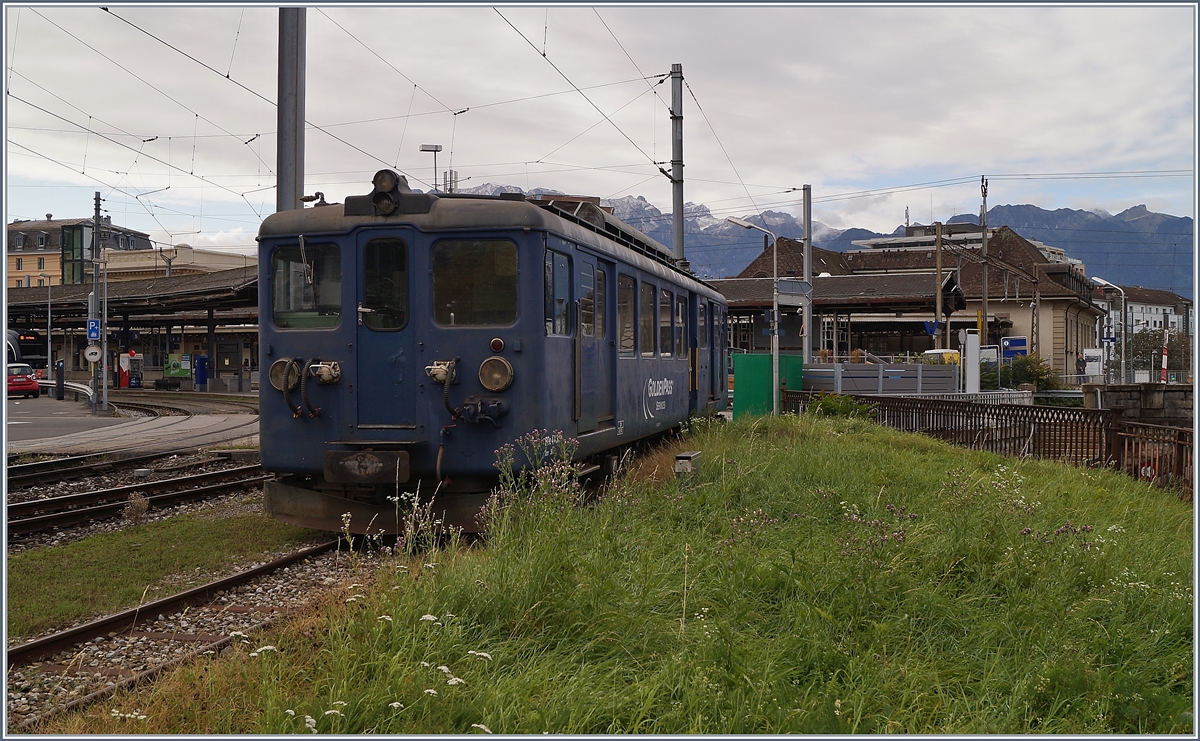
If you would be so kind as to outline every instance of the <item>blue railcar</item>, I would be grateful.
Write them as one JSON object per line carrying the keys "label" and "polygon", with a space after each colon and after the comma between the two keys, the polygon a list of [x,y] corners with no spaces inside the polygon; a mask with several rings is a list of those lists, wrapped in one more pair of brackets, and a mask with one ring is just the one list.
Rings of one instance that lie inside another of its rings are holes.
{"label": "blue railcar", "polygon": [[616,449],[679,425],[691,416],[727,408],[726,303],[719,293],[679,267],[666,248],[603,211],[595,198],[413,194],[402,177],[386,169],[375,176],[372,194],[268,216],[259,232],[260,367],[271,369],[260,390],[260,436],[263,467],[277,475],[265,488],[266,508],[274,517],[303,526],[339,531],[348,512],[352,532],[397,531],[395,497],[400,491],[436,495],[435,510],[451,524],[475,530],[474,516],[496,482],[495,451],[530,430],[559,430],[579,441],[576,458],[602,466]]}

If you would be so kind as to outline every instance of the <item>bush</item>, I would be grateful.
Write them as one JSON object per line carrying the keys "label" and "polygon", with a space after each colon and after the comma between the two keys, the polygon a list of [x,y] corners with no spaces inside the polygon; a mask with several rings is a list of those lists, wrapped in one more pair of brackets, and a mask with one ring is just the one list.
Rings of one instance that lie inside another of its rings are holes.
{"label": "bush", "polygon": [[832,417],[863,418],[870,418],[874,405],[856,400],[851,396],[821,392],[817,398],[808,405],[808,412],[817,416]]}

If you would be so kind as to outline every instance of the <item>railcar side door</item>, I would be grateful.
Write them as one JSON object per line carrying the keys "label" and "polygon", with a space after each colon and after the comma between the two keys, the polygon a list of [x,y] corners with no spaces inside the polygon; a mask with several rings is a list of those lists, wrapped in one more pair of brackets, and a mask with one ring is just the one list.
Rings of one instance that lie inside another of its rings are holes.
{"label": "railcar side door", "polygon": [[356,320],[357,326],[357,375],[356,384],[358,429],[365,431],[415,429],[415,362],[414,329],[410,320],[410,244],[399,234],[367,232],[359,235]]}
{"label": "railcar side door", "polygon": [[579,407],[578,430],[582,434],[597,428],[597,414],[596,403],[598,375],[598,344],[596,334],[596,262],[591,256],[580,253],[576,254],[575,267],[576,295],[578,299],[577,324],[575,337],[576,343],[576,395]]}
{"label": "railcar side door", "polygon": [[711,361],[710,336],[711,315],[708,301],[703,295],[695,294],[697,307],[696,330],[696,340],[692,350],[695,366],[696,380],[694,392],[695,396],[694,403],[695,409],[704,412],[712,398],[712,365]]}

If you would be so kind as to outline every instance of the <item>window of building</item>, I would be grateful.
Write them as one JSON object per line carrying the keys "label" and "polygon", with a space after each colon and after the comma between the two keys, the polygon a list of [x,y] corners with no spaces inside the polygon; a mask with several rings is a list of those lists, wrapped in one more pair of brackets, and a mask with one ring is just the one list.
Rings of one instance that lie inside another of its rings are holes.
{"label": "window of building", "polygon": [[643,282],[641,285],[639,313],[640,319],[640,351],[643,356],[653,356],[655,351],[655,340],[656,336],[655,327],[655,298],[656,292],[655,287],[651,284]]}
{"label": "window of building", "polygon": [[15,270],[19,271],[23,269],[23,258],[15,258]]}
{"label": "window of building", "polygon": [[37,285],[42,288],[45,284],[44,279],[39,278]]}
{"label": "window of building", "polygon": [[45,258],[40,256],[37,260],[37,266],[39,270],[45,270]]}
{"label": "window of building", "polygon": [[618,274],[618,349],[620,354],[627,355],[633,355],[635,351],[635,283],[634,278],[628,275]]}
{"label": "window of building", "polygon": [[518,305],[517,276],[517,245],[509,240],[447,240],[436,243],[432,249],[434,317],[438,324],[446,326],[509,325],[516,321]]}
{"label": "window of building", "polygon": [[37,244],[38,248],[44,248],[47,243],[47,234],[39,234],[37,240]]}
{"label": "window of building", "polygon": [[570,314],[570,262],[568,256],[548,250],[545,255],[544,269],[545,325],[547,335],[569,335],[571,331],[569,322]]}

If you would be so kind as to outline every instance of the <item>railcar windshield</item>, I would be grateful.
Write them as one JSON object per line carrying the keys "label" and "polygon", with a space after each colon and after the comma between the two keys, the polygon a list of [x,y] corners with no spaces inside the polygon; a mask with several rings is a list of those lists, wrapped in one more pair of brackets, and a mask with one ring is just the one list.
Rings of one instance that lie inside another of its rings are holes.
{"label": "railcar windshield", "polygon": [[434,317],[438,324],[446,326],[512,325],[516,320],[518,301],[517,266],[517,245],[509,240],[445,240],[434,244],[432,251],[432,270]]}
{"label": "railcar windshield", "polygon": [[321,243],[294,244],[277,248],[272,257],[272,320],[275,326],[282,328],[329,328],[339,325],[342,308],[342,276],[340,250],[337,245]]}

